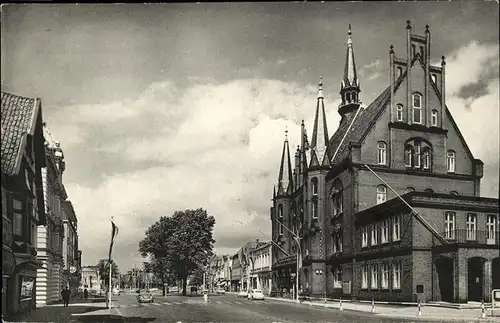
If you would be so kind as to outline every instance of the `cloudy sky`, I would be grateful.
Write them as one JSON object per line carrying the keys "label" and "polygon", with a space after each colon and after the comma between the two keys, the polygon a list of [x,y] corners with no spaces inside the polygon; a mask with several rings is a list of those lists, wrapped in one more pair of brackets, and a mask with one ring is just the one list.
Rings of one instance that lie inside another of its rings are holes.
{"label": "cloudy sky", "polygon": [[366,106],[388,85],[387,69],[389,44],[394,44],[396,55],[403,57],[405,42],[405,21],[411,19],[415,32],[423,35],[427,23],[432,33],[432,60],[438,62],[442,54],[447,57],[447,95],[448,105],[475,157],[485,161],[485,175],[482,182],[482,196],[498,197],[499,116],[498,29],[498,4],[494,2],[465,2],[308,3],[254,4],[82,5],[26,5],[2,6],[2,90],[25,96],[42,98],[44,117],[55,140],[60,140],[68,163],[63,181],[79,218],[79,232],[84,264],[92,264],[106,256],[110,233],[109,216],[114,216],[121,231],[113,253],[122,270],[142,262],[136,248],[146,229],[160,217],[179,209],[203,207],[216,218],[216,252],[233,252],[245,242],[256,238],[267,239],[270,226],[269,209],[273,185],[276,181],[285,126],[290,130],[289,136],[293,147],[298,143],[300,119],[304,119],[311,133],[319,75],[323,76],[329,131],[332,135],[339,122],[337,110],[339,86],[343,69],[348,24],[352,24],[355,56],[362,87],[361,97]]}

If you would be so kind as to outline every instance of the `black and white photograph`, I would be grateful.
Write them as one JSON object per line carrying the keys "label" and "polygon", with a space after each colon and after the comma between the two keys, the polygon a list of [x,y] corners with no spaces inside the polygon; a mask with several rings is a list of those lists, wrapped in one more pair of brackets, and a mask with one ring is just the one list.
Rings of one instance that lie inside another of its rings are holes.
{"label": "black and white photograph", "polygon": [[500,108],[499,1],[463,1],[349,1],[105,3],[5,3],[1,5],[1,96],[2,322],[228,322],[282,323],[289,322],[500,322]]}

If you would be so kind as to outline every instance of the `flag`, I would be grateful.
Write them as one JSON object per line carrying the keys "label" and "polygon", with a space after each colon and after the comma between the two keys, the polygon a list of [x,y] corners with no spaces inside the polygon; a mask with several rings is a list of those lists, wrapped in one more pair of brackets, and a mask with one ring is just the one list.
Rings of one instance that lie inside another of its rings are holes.
{"label": "flag", "polygon": [[113,221],[111,221],[112,227],[112,233],[110,245],[109,252],[109,258],[110,262],[111,260],[112,249],[115,237],[118,235],[118,231],[119,231],[117,226],[115,225]]}

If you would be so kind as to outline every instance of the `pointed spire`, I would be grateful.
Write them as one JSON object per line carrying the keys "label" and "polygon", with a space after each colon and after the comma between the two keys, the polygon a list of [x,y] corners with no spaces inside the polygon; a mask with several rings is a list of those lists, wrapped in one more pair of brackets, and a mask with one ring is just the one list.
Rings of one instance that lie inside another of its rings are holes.
{"label": "pointed spire", "polygon": [[322,165],[324,160],[327,149],[329,137],[328,136],[326,117],[322,88],[323,86],[322,79],[320,76],[319,89],[319,93],[317,101],[316,112],[312,136],[311,141],[311,147],[315,155],[318,160],[318,164]]}
{"label": "pointed spire", "polygon": [[355,63],[354,56],[352,37],[351,25],[349,24],[346,59],[342,87],[354,86],[358,85],[358,81]]}
{"label": "pointed spire", "polygon": [[278,184],[278,195],[287,195],[290,185],[292,185],[292,179],[293,179],[291,162],[290,155],[288,137],[288,131],[286,127],[285,134],[285,138],[284,142],[282,155],[279,175]]}

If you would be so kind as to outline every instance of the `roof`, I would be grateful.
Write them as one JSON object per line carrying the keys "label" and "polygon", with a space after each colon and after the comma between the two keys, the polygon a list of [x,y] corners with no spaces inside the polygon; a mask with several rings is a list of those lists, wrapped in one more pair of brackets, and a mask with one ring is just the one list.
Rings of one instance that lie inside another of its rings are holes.
{"label": "roof", "polygon": [[19,96],[5,92],[1,92],[1,167],[2,173],[9,175],[13,175],[19,172],[20,163],[22,159],[24,148],[26,144],[26,134],[34,134],[35,122],[36,122],[39,108],[37,102],[38,100],[34,98],[28,98]]}

